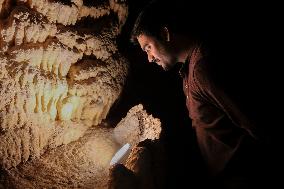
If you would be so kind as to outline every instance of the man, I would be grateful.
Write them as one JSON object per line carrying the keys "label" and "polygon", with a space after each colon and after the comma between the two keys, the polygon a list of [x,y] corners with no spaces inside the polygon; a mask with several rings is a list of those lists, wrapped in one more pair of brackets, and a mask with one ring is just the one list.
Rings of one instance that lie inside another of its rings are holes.
{"label": "man", "polygon": [[[138,43],[143,51],[147,54],[149,62],[153,62],[159,65],[166,71],[178,64],[183,64],[179,74],[183,77],[183,87],[186,98],[186,103],[193,126],[196,132],[198,145],[210,176],[215,181],[220,182],[223,188],[240,188],[253,187],[264,184],[268,179],[268,165],[267,147],[269,143],[269,137],[265,129],[264,112],[260,111],[265,105],[254,95],[262,95],[260,88],[260,82],[261,70],[256,69],[254,64],[257,60],[252,58],[256,50],[252,51],[249,41],[250,27],[239,24],[240,18],[236,19],[230,11],[223,12],[222,18],[211,13],[218,11],[212,7],[207,8],[200,4],[192,4],[186,7],[185,11],[180,10],[181,4],[177,7],[173,4],[168,6],[164,3],[152,2],[141,12],[135,23],[132,33],[132,41]],[[224,25],[229,14],[233,23]],[[243,26],[248,30],[243,34]],[[249,47],[243,46],[243,42],[247,43]]]}

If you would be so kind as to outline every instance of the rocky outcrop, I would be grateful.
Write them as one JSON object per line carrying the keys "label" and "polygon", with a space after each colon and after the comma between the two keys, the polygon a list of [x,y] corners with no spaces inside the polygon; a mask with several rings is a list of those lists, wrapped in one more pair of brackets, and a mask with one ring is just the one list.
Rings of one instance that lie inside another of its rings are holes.
{"label": "rocky outcrop", "polygon": [[[147,162],[141,150],[138,153],[137,149],[143,149],[145,148],[139,147],[140,142],[146,140],[153,141],[160,138],[161,124],[158,118],[154,118],[145,111],[142,105],[137,105],[130,110],[125,118],[114,128],[103,128],[95,127],[88,129],[84,136],[74,142],[61,146],[42,155],[39,159],[35,159],[19,165],[3,172],[0,178],[0,189],[1,185],[5,188],[92,188],[108,188],[108,178],[111,159],[117,150],[126,142],[131,142],[132,151],[129,157],[125,163],[129,169],[133,170],[142,174],[141,178],[145,176],[140,170],[146,167],[151,167],[152,163]],[[138,133],[134,137],[129,135],[133,132]],[[128,179],[129,183],[132,181]],[[119,132],[123,130],[125,132]],[[117,183],[121,185],[123,183]]]}
{"label": "rocky outcrop", "polygon": [[46,152],[60,145],[69,143],[78,140],[90,127],[98,125],[105,119],[111,107],[121,94],[128,70],[128,62],[118,53],[116,39],[127,16],[127,7],[125,2],[103,0],[94,2],[82,0],[61,1],[49,0],[1,0],[0,5],[0,117],[0,168],[9,169],[25,162],[30,159],[36,159]]}

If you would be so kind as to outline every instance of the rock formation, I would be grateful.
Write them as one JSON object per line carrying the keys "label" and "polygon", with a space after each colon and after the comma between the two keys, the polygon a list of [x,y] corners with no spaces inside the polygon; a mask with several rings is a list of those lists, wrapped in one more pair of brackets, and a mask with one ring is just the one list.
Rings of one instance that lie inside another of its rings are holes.
{"label": "rock formation", "polygon": [[107,188],[110,164],[111,159],[118,149],[126,143],[129,143],[133,151],[125,163],[129,169],[140,165],[144,160],[137,146],[144,139],[157,140],[161,132],[161,124],[159,120],[147,114],[142,105],[138,105],[132,108],[116,127],[104,127],[100,124],[106,117],[111,107],[120,96],[128,73],[128,61],[118,52],[116,40],[127,17],[127,3],[123,0],[100,0],[96,1],[84,0],[0,0],[0,188]]}
{"label": "rock formation", "polygon": [[31,159],[37,158],[45,152],[63,144],[67,144],[80,138],[92,126],[99,125],[106,117],[112,105],[120,96],[128,71],[128,62],[118,53],[116,39],[127,17],[127,6],[124,1],[106,0],[95,1],[81,0],[0,0],[0,7],[0,145],[0,168],[7,169],[14,167]]}
{"label": "rock formation", "polygon": [[[142,105],[138,105],[130,109],[126,117],[114,128],[107,128],[93,127],[88,130],[83,137],[71,143],[56,148],[47,152],[37,159],[20,164],[16,167],[2,172],[2,177],[0,177],[0,187],[7,188],[74,188],[108,188],[108,178],[110,163],[111,159],[117,150],[126,142],[131,143],[132,151],[129,158],[124,162],[129,169],[143,174],[140,170],[151,165],[146,161],[144,156],[140,152],[144,152],[144,147],[139,147],[140,142],[146,139],[153,140],[159,139],[161,131],[161,124],[159,120],[147,114]],[[136,133],[135,138],[130,134]],[[148,178],[142,180],[148,182]],[[136,149],[143,149],[139,151]]]}

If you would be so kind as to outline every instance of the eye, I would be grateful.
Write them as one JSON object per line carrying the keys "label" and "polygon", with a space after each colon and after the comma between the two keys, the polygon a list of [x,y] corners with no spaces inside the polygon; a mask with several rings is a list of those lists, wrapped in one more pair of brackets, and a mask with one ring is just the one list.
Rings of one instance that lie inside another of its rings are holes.
{"label": "eye", "polygon": [[150,45],[146,45],[148,46],[145,46],[145,52],[149,52],[151,50],[151,46]]}

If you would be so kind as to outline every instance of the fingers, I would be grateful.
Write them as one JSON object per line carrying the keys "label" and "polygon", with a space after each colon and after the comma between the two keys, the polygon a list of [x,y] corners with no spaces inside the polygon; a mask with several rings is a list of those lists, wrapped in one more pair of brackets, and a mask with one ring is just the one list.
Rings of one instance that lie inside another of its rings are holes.
{"label": "fingers", "polygon": [[[109,189],[138,189],[143,188],[152,189],[156,188],[156,181],[159,182],[158,185],[163,185],[164,172],[163,159],[159,157],[164,155],[161,149],[161,145],[155,141],[146,139],[146,140],[140,142],[135,146],[134,146],[129,155],[124,165],[122,164],[116,164],[110,168],[109,181],[108,183]],[[157,175],[162,178],[156,179]]]}

